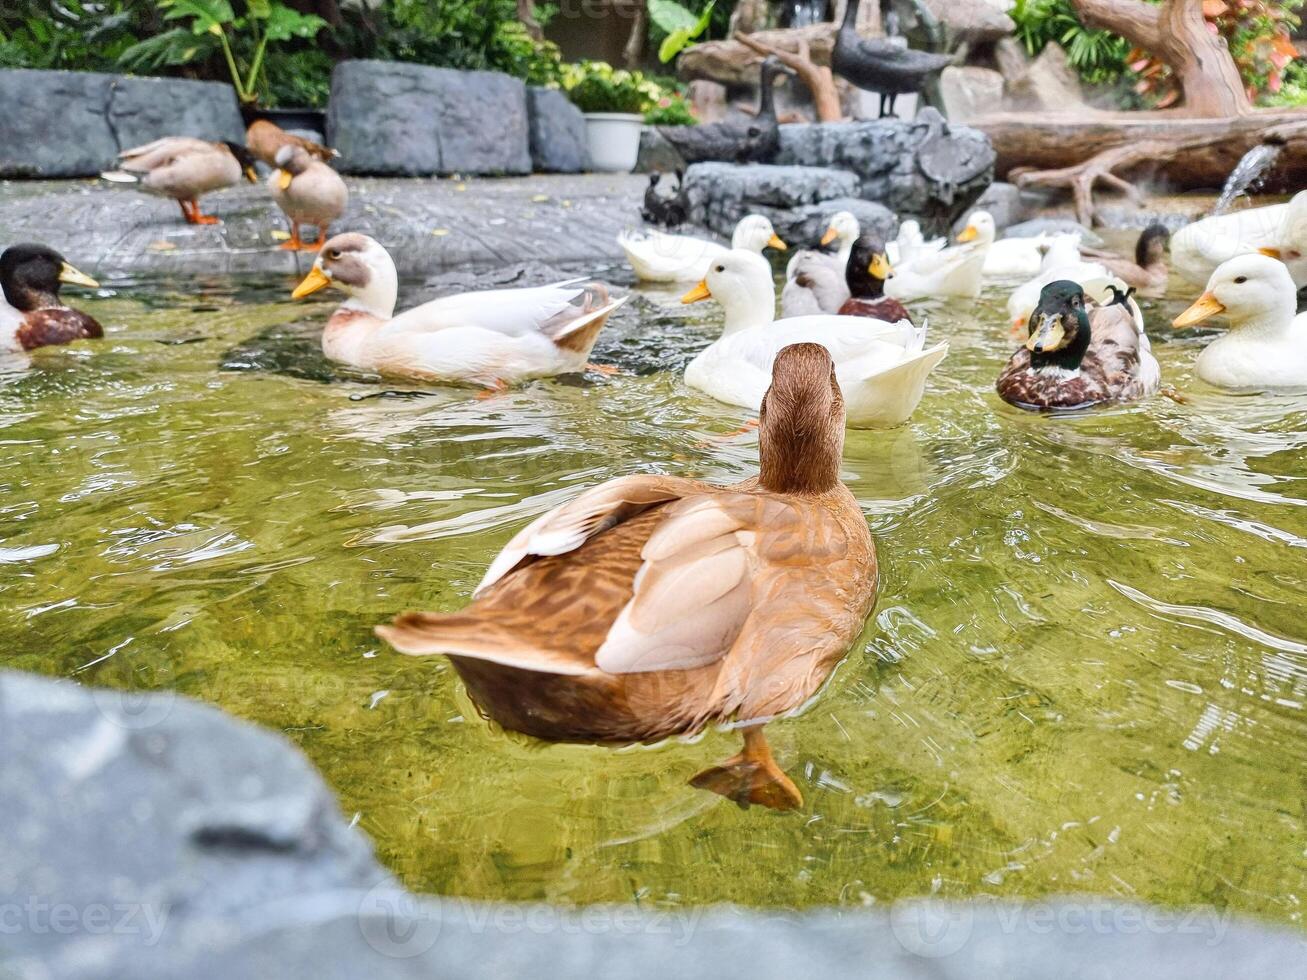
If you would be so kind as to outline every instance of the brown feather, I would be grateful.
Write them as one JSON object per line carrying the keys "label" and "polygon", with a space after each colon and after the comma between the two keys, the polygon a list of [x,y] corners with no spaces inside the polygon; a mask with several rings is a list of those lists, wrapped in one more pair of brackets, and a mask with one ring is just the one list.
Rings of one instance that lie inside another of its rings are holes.
{"label": "brown feather", "polygon": [[32,311],[24,315],[23,322],[16,332],[16,338],[24,350],[31,350],[39,347],[66,344],[81,339],[103,337],[102,326],[93,317],[67,307],[51,307]]}

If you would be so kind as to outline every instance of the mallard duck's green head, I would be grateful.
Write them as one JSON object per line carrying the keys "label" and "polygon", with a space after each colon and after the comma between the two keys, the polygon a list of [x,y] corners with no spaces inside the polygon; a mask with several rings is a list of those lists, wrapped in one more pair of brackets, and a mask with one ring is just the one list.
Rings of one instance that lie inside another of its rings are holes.
{"label": "mallard duck's green head", "polygon": [[1025,345],[1031,353],[1031,362],[1034,367],[1059,367],[1071,370],[1078,368],[1091,339],[1091,331],[1083,288],[1072,280],[1058,280],[1045,286],[1029,321],[1029,337]]}

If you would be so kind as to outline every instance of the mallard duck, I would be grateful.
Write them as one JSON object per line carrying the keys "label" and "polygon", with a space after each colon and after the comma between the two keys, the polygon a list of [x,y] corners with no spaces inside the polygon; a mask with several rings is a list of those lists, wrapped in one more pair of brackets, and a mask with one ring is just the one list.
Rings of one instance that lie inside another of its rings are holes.
{"label": "mallard duck", "polygon": [[806,249],[798,252],[791,258],[786,270],[787,282],[782,291],[781,303],[783,315],[788,317],[826,312],[833,313],[849,298],[845,272],[851,251],[860,231],[858,219],[850,212],[841,210],[832,216],[820,241],[822,246],[838,243],[834,253]]}
{"label": "mallard duck", "polygon": [[[730,249],[715,242],[687,235],[670,235],[654,229],[640,232],[625,231],[618,235],[618,243],[625,253],[629,263],[640,279],[647,282],[685,282],[701,279],[709,262],[725,254]],[[760,215],[748,215],[738,223],[732,237],[731,248],[740,248],[760,253],[767,247],[785,250],[787,246],[777,235],[769,219]]]}
{"label": "mallard duck", "polygon": [[647,742],[700,731],[715,721],[731,721],[744,733],[742,753],[693,777],[691,784],[734,800],[784,810],[802,805],[801,792],[775,762],[762,730],[767,721],[797,709],[816,694],[847,651],[874,605],[877,579],[875,548],[861,509],[839,478],[845,413],[831,358],[820,345],[789,345],[777,353],[761,411],[759,475],[727,488],[675,476],[635,475],[609,481],[546,513],[516,535],[497,556],[464,611],[449,614],[409,612],[376,632],[402,654],[448,656],[480,709],[505,728],[550,741],[613,744]]}
{"label": "mallard duck", "polygon": [[1039,274],[1014,290],[1008,299],[1007,308],[1014,335],[1024,336],[1029,318],[1037,305],[1044,287],[1055,281],[1075,281],[1093,301],[1105,304],[1111,300],[1113,287],[1124,291],[1127,286],[1101,263],[1083,261],[1080,256],[1079,237],[1073,234],[1062,234],[1053,236]]}
{"label": "mallard duck", "polygon": [[838,31],[830,62],[832,71],[860,88],[878,93],[880,97],[879,117],[894,117],[896,95],[920,92],[929,77],[953,63],[952,55],[933,54],[908,48],[902,41],[885,38],[864,38],[857,32],[857,22],[860,0],[849,0],[846,6],[844,18]]}
{"label": "mallard duck", "polygon": [[1127,291],[1114,291],[1114,300],[1104,305],[1094,304],[1077,282],[1062,280],[1045,285],[1031,317],[1028,342],[1012,356],[995,385],[1002,399],[1020,408],[1068,410],[1086,408],[1100,403],[1133,401],[1155,393],[1160,385],[1160,371],[1143,328],[1142,315]]}
{"label": "mallard duck", "polygon": [[884,295],[884,284],[894,273],[885,253],[885,244],[874,235],[862,235],[855,243],[850,255],[845,274],[850,296],[836,312],[840,315],[866,317],[893,323],[903,320],[912,321],[909,312],[899,300]]}
{"label": "mallard duck", "polygon": [[1050,244],[1050,236],[1041,234],[1036,236],[996,239],[990,247],[986,256],[983,273],[988,279],[1014,279],[1034,276],[1039,273]]}
{"label": "mallard duck", "polygon": [[56,251],[44,245],[25,243],[9,246],[0,257],[0,351],[18,351],[68,343],[78,339],[103,337],[102,327],[95,319],[62,303],[59,294],[62,282],[98,289],[96,281],[73,267]]}
{"label": "mallard duck", "polygon": [[165,137],[141,146],[124,151],[119,156],[121,169],[103,173],[102,178],[112,182],[138,184],[145,192],[176,199],[188,224],[218,224],[220,218],[202,213],[198,199],[202,194],[236,185],[243,176],[252,184],[258,181],[254,159],[244,146],[231,142],[213,142],[187,137]]}
{"label": "mallard duck", "polygon": [[1172,323],[1176,327],[1188,327],[1220,314],[1230,323],[1230,331],[1211,342],[1200,355],[1195,366],[1198,376],[1209,384],[1230,389],[1307,387],[1307,314],[1296,314],[1296,283],[1282,262],[1252,253],[1226,261],[1213,272],[1201,297]]}
{"label": "mallard duck", "polygon": [[725,323],[721,337],[696,356],[686,368],[685,383],[725,403],[757,410],[763,401],[776,352],[787,344],[808,341],[819,343],[831,353],[845,400],[850,427],[892,427],[907,420],[923,395],[926,378],[947,353],[947,343],[924,350],[926,331],[906,321],[893,324],[861,317],[822,314],[774,320],[775,290],[769,264],[759,254],[735,249],[710,265],[706,278],[681,298],[684,304],[715,298],[724,309]]}
{"label": "mallard duck", "polygon": [[1144,292],[1159,294],[1165,290],[1169,280],[1169,269],[1167,259],[1167,248],[1170,238],[1170,231],[1161,223],[1153,223],[1144,229],[1137,240],[1134,260],[1082,246],[1080,250],[1081,255],[1095,260],[1128,286]]}
{"label": "mallard duck", "polygon": [[894,266],[894,276],[885,284],[885,294],[904,301],[937,297],[953,297],[974,298],[980,295],[983,284],[983,272],[986,255],[995,238],[996,230],[992,216],[985,210],[971,213],[967,224],[957,237],[958,244],[935,253],[923,252],[910,261]]}
{"label": "mallard duck", "polygon": [[398,278],[392,258],[377,241],[359,233],[337,235],[325,243],[308,274],[291,295],[297,300],[332,285],[350,297],[330,316],[321,341],[327,359],[381,375],[423,381],[457,381],[499,390],[512,382],[584,370],[589,354],[609,314],[626,300],[611,301],[603,284],[578,280],[535,288],[491,290],[443,297],[394,316]]}
{"label": "mallard duck", "polygon": [[946,238],[925,239],[918,222],[914,219],[909,219],[902,222],[895,239],[886,244],[886,254],[892,266],[897,266],[911,262],[922,252],[939,252],[948,244]]}
{"label": "mallard duck", "polygon": [[1183,277],[1196,285],[1203,285],[1219,265],[1239,255],[1260,252],[1284,261],[1298,289],[1307,286],[1307,191],[1302,191],[1286,203],[1242,210],[1198,220],[1178,230],[1171,238],[1171,266]]}
{"label": "mallard duck", "polygon": [[[278,150],[274,160],[278,168],[269,175],[268,185],[274,199],[291,222],[292,237],[281,245],[282,249],[316,251],[329,236],[329,225],[343,214],[348,201],[348,190],[343,180],[335,170],[311,156],[307,151],[297,145],[285,145]],[[312,224],[318,227],[317,241],[311,245],[301,241],[300,224]]]}
{"label": "mallard duck", "polygon": [[660,186],[663,174],[655,171],[649,175],[649,185],[645,191],[641,215],[646,224],[667,227],[678,227],[686,222],[688,217],[682,187],[684,178],[682,171],[678,169],[674,172],[678,183],[675,188]]}
{"label": "mallard duck", "polygon": [[299,147],[311,156],[325,163],[339,157],[339,152],[314,141],[289,133],[267,119],[256,119],[247,126],[246,137],[246,147],[255,158],[271,167],[278,166],[276,159],[278,151],[287,146]]}
{"label": "mallard duck", "polygon": [[762,62],[760,69],[760,95],[757,116],[751,119],[731,119],[709,124],[689,126],[660,126],[659,131],[676,149],[687,163],[713,161],[770,163],[780,150],[779,126],[774,103],[774,87],[777,78],[783,75],[793,77],[795,73],[770,54]]}

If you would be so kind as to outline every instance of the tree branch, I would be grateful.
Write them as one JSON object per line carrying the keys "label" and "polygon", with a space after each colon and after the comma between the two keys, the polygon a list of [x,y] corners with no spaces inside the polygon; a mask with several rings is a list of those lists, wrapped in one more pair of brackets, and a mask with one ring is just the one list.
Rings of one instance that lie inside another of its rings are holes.
{"label": "tree branch", "polygon": [[750,49],[762,55],[773,55],[788,67],[795,71],[811,92],[818,120],[822,122],[841,122],[843,117],[838,94],[830,67],[817,65],[812,59],[808,42],[802,38],[797,39],[798,52],[792,52],[764,43],[747,34],[737,34],[735,39]]}

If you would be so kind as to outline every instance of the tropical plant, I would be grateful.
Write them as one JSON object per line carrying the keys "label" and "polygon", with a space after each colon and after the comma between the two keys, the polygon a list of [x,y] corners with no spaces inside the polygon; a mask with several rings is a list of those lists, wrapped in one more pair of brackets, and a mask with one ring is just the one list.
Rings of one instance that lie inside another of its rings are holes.
{"label": "tropical plant", "polygon": [[156,70],[162,67],[186,65],[207,59],[217,47],[220,51],[240,101],[247,105],[257,101],[269,45],[299,39],[312,40],[327,24],[317,15],[301,13],[276,0],[245,0],[243,15],[238,15],[228,0],[155,0],[166,22],[185,21],[187,26],[178,26],[133,45],[119,56],[120,65],[130,70]]}
{"label": "tropical plant", "polygon": [[646,0],[650,20],[667,35],[659,45],[658,58],[664,64],[669,62],[684,49],[694,44],[709,28],[716,3],[710,0],[698,15],[673,0]]}
{"label": "tropical plant", "polygon": [[0,7],[0,67],[113,71],[120,53],[157,28],[157,15],[153,7],[126,0],[102,0],[95,2],[73,0],[51,3],[47,0],[6,0]]}
{"label": "tropical plant", "polygon": [[1056,42],[1066,50],[1068,62],[1084,80],[1092,84],[1109,84],[1118,80],[1127,70],[1130,44],[1122,38],[1107,31],[1087,28],[1081,24],[1069,0],[1017,0],[1009,14],[1016,25],[1016,36],[1030,55],[1038,55],[1049,42]]}
{"label": "tropical plant", "polygon": [[583,112],[590,113],[594,112],[642,114],[654,100],[644,77],[640,72],[617,69],[604,62],[583,61],[563,67],[563,87],[570,100]]}
{"label": "tropical plant", "polygon": [[645,112],[645,122],[650,125],[666,125],[675,126],[696,124],[698,120],[684,92],[674,85],[664,86],[664,91]]}

